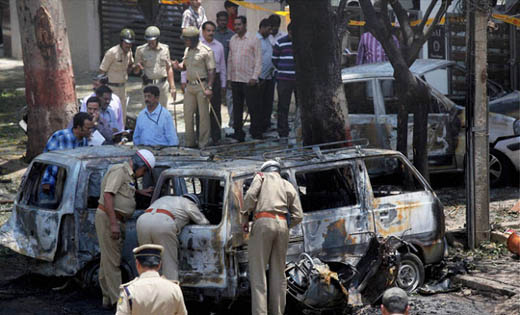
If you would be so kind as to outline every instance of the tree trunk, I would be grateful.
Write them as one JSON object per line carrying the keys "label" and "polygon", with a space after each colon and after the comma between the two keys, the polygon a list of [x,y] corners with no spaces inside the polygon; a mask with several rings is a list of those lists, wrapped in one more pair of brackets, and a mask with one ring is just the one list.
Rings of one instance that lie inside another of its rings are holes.
{"label": "tree trunk", "polygon": [[28,107],[28,140],[26,157],[30,160],[42,152],[48,138],[54,131],[64,128],[77,110],[74,78],[62,2],[54,0],[18,0],[17,5],[22,41],[24,67],[26,87],[26,99]]}
{"label": "tree trunk", "polygon": [[350,138],[350,130],[348,122],[348,113],[346,100],[341,81],[341,63],[337,25],[333,11],[329,0],[289,0],[291,12],[291,18],[294,54],[296,69],[296,81],[298,101],[298,107],[300,105],[303,130],[303,141],[305,145],[345,140]]}
{"label": "tree trunk", "polygon": [[407,143],[408,131],[408,113],[414,113],[413,126],[413,162],[418,171],[429,181],[428,156],[428,152],[427,133],[429,104],[430,100],[429,95],[430,92],[427,86],[415,78],[406,65],[400,64],[394,67],[394,74],[397,90],[397,94],[401,102],[401,107],[398,114],[397,149],[408,157]]}

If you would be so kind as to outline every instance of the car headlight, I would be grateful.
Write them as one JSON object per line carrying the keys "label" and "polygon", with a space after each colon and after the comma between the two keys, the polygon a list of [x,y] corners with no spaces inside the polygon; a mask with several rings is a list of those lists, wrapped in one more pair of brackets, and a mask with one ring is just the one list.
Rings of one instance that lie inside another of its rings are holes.
{"label": "car headlight", "polygon": [[520,120],[516,120],[513,125],[513,130],[515,135],[520,135]]}

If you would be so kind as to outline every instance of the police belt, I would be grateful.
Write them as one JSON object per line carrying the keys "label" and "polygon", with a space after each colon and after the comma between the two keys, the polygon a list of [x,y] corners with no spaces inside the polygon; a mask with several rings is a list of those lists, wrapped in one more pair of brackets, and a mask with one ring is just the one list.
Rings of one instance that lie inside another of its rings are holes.
{"label": "police belt", "polygon": [[[174,220],[175,220],[175,216],[169,211],[164,209],[156,209],[155,211],[156,213],[160,213],[165,214],[172,218]],[[150,209],[145,210],[145,213],[152,213],[154,209],[152,208],[148,208]]]}
{"label": "police belt", "polygon": [[[197,85],[199,84],[198,81],[199,80],[188,80],[187,82],[188,84]],[[206,80],[206,78],[200,78],[201,83],[202,82],[205,82]]]}
{"label": "police belt", "polygon": [[262,212],[257,212],[254,217],[256,219],[254,220],[261,218],[269,218],[274,219],[279,218],[277,219],[287,220],[285,215],[280,214],[276,213],[276,214],[271,212],[261,211]]}
{"label": "police belt", "polygon": [[125,86],[125,82],[121,83],[117,83],[109,82],[108,85],[110,86],[121,87]]}
{"label": "police belt", "polygon": [[[126,220],[126,218],[121,214],[118,211],[114,210],[115,215],[117,220],[118,220],[124,223]],[[98,204],[98,206],[97,208],[103,211],[108,215],[106,209],[103,204]]]}
{"label": "police belt", "polygon": [[157,84],[164,83],[167,79],[167,77],[162,77],[164,78],[157,79],[153,79],[143,78],[143,84],[147,85],[152,84]]}

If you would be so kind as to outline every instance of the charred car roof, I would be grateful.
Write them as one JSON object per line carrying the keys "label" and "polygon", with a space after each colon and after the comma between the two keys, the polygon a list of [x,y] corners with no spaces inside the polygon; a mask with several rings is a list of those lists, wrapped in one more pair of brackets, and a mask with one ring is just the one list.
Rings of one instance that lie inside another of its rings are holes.
{"label": "charred car roof", "polygon": [[[217,156],[213,159],[209,159],[205,161],[196,161],[192,163],[181,165],[174,170],[167,170],[163,173],[168,174],[175,171],[192,170],[197,169],[212,172],[216,175],[218,174],[223,175],[223,174],[232,173],[234,177],[246,176],[259,170],[262,165],[267,160],[259,156],[250,158],[239,157],[235,159],[228,157],[221,159]],[[296,153],[293,158],[284,158],[282,164],[282,169],[293,168],[309,164],[309,162],[316,164],[323,162],[331,162],[343,160],[352,159],[363,157],[373,157],[393,155],[401,155],[400,152],[391,150],[370,148],[344,148],[329,153],[325,152],[319,157],[311,151],[306,154],[300,154]]]}

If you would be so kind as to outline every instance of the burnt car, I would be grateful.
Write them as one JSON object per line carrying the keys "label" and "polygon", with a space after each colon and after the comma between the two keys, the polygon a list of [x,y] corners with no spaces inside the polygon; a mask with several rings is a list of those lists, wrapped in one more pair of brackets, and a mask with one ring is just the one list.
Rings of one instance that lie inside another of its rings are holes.
{"label": "burnt car", "polygon": [[[31,272],[49,276],[77,276],[87,286],[95,287],[97,283],[97,270],[99,266],[99,248],[94,223],[102,178],[111,165],[128,160],[135,153],[136,149],[124,146],[81,147],[73,150],[54,151],[41,154],[32,161],[23,177],[9,220],[0,227],[0,245],[30,258]],[[143,187],[154,186],[159,174],[167,168],[175,167],[187,160],[191,161],[198,158],[198,151],[167,148],[155,152],[157,162],[153,174],[149,174],[137,183]],[[135,219],[149,206],[150,198],[137,199],[137,210],[132,218],[127,223],[128,232],[124,245],[122,266],[124,279],[132,279],[136,274],[135,265],[132,250],[137,243],[135,228]],[[55,187],[52,198],[43,197],[41,183],[45,170],[49,167],[57,167]]]}
{"label": "burnt car", "polygon": [[[372,146],[388,149],[395,149],[397,140],[397,116],[400,105],[395,89],[392,65],[388,62],[368,64],[342,69],[342,80],[348,105],[351,130],[353,138],[368,138]],[[443,68],[453,63],[452,61],[419,59],[410,68],[411,72],[421,81],[430,87],[430,105],[428,117],[428,160],[431,173],[464,172],[464,164],[466,128],[465,108],[457,105],[422,79],[429,72]],[[517,158],[511,158],[520,146],[520,121],[508,116],[497,113],[489,113],[490,177],[490,185],[497,186],[509,182],[511,171],[520,171],[520,164]],[[413,114],[409,114],[408,123],[408,139],[413,138]],[[408,144],[407,157],[413,159],[413,142],[409,140]],[[510,150],[503,147],[517,149],[513,154],[508,154]]]}
{"label": "burnt car", "polygon": [[[394,235],[401,237],[408,244],[398,248],[402,255],[396,282],[403,288],[410,291],[421,285],[425,277],[425,267],[438,263],[443,259],[445,251],[443,206],[428,184],[404,156],[398,152],[379,149],[346,148],[324,152],[316,147],[299,149],[266,153],[265,158],[281,158],[283,176],[291,182],[299,191],[304,214],[303,222],[291,229],[288,250],[287,263],[296,262],[301,254],[305,253],[323,261],[348,263],[354,266],[366,253],[373,235],[383,237]],[[179,279],[186,300],[207,301],[218,304],[249,295],[248,268],[248,234],[244,234],[239,218],[239,211],[242,207],[245,194],[255,174],[265,159],[252,157],[234,158],[215,155],[215,159],[167,169],[160,176],[152,200],[169,195],[181,195],[187,192],[196,194],[201,202],[201,210],[210,221],[210,225],[186,225],[179,236]]]}

